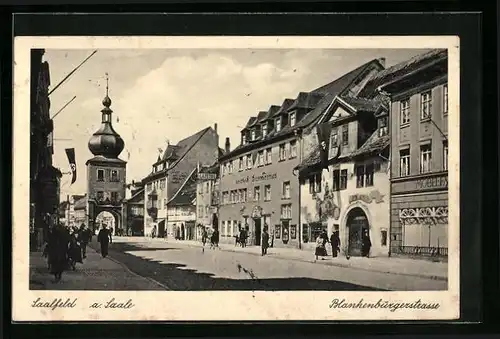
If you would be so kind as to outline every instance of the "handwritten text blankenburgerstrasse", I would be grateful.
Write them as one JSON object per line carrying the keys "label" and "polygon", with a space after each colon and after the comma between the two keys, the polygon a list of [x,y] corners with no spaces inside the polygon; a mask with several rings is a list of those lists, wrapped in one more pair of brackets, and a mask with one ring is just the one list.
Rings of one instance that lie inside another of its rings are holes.
{"label": "handwritten text blankenburgerstrasse", "polygon": [[344,299],[335,298],[331,302],[329,306],[332,309],[388,309],[392,312],[402,309],[409,309],[432,310],[436,310],[440,308],[440,303],[424,303],[419,299],[415,301],[409,302],[397,302],[389,301],[381,299],[375,302],[367,302],[361,299],[357,302],[348,302]]}

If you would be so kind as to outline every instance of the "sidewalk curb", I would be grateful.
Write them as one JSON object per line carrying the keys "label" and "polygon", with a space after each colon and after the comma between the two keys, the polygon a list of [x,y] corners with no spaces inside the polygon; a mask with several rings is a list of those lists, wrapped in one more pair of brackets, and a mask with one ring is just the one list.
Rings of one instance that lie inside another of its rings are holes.
{"label": "sidewalk curb", "polygon": [[[449,278],[435,275],[416,274],[406,273],[400,273],[388,271],[378,270],[352,266],[341,263],[329,262],[324,263],[314,260],[310,260],[298,258],[291,258],[276,254],[269,254],[271,257],[283,260],[289,260],[328,266],[332,266],[344,268],[347,268],[364,271],[375,272],[385,274],[389,274],[401,276],[405,276],[421,278],[440,281],[448,281]],[[230,249],[220,248],[221,251],[236,253],[242,253],[249,254],[255,256],[262,256],[257,253],[249,252],[234,250]],[[182,245],[190,247],[194,247],[198,248],[203,246],[190,243],[188,244],[184,243]]]}
{"label": "sidewalk curb", "polygon": [[[135,276],[149,281],[150,282],[155,284],[168,291],[172,290],[165,285],[151,278],[142,276],[134,272],[123,263],[113,258],[108,254],[109,255],[105,258],[108,259],[114,262],[119,265],[125,270],[129,273]],[[90,248],[97,253],[99,253],[98,251],[91,247],[89,246],[86,248]]]}

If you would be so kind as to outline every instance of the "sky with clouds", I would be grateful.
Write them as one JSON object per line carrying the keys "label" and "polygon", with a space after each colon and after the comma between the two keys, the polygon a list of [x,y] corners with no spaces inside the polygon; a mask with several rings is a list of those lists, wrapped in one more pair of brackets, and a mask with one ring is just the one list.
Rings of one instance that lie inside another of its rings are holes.
{"label": "sky with clouds", "polygon": [[[150,172],[152,163],[157,159],[159,148],[165,149],[167,142],[173,143],[217,122],[221,148],[227,136],[231,138],[231,149],[239,143],[239,132],[249,118],[272,105],[280,105],[285,98],[295,98],[300,91],[309,91],[328,83],[366,62],[376,58],[386,58],[386,68],[428,50],[406,49],[313,49],[256,49],[163,49],[137,50],[100,50],[91,58],[69,79],[51,94],[51,114],[54,114],[76,95],[75,100],[54,119],[54,166],[65,172],[70,169],[64,148],[75,148],[77,164],[78,180],[70,186],[70,175],[65,175],[62,180],[61,195],[86,193],[86,160],[92,157],[87,145],[89,138],[100,127],[102,103],[106,88],[105,74],[109,73],[109,95],[112,100],[113,126],[125,141],[125,148],[120,157],[127,162],[127,181],[139,180]],[[51,89],[90,54],[93,50],[61,50],[47,49],[43,59],[50,63]]]}

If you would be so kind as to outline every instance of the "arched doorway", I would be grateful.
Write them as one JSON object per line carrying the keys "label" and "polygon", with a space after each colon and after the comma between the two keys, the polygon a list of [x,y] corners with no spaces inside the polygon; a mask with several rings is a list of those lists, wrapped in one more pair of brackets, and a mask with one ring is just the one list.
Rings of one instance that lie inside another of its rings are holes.
{"label": "arched doorway", "polygon": [[365,229],[369,231],[369,224],[368,219],[364,211],[360,207],[356,207],[348,212],[347,220],[346,224],[348,232],[348,252],[350,256],[362,256],[362,236]]}
{"label": "arched doorway", "polygon": [[104,210],[99,212],[96,216],[94,223],[94,230],[96,234],[106,225],[108,229],[113,231],[113,235],[117,234],[121,228],[120,221],[121,223],[120,215],[114,212]]}

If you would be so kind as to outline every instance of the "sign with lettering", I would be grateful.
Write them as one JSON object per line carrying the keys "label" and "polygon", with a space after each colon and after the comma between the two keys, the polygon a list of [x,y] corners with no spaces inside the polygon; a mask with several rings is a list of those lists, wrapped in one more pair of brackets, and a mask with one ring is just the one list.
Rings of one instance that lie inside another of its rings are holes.
{"label": "sign with lettering", "polygon": [[172,179],[171,180],[172,183],[180,183],[184,181],[187,177],[188,174],[184,172],[176,171],[174,171],[170,174]]}
{"label": "sign with lettering", "polygon": [[383,198],[386,195],[382,195],[378,190],[374,190],[367,194],[358,194],[350,195],[349,198],[349,203],[351,203],[357,201],[362,201],[369,204],[373,201],[378,204],[384,202]]}
{"label": "sign with lettering", "polygon": [[216,178],[216,174],[212,173],[198,173],[198,180],[215,180]]}
{"label": "sign with lettering", "polygon": [[448,179],[447,175],[443,175],[443,176],[419,179],[415,181],[416,187],[416,189],[427,189],[440,188],[447,189],[448,187]]}
{"label": "sign with lettering", "polygon": [[250,182],[254,183],[264,181],[277,179],[277,173],[274,173],[268,174],[264,172],[260,175],[257,175],[247,176],[243,178],[236,180],[236,185],[243,184],[247,184]]}

